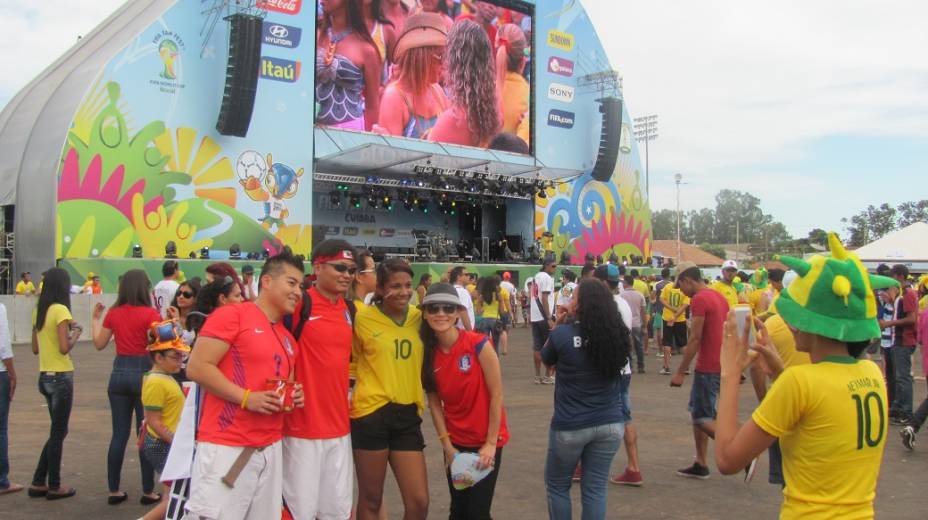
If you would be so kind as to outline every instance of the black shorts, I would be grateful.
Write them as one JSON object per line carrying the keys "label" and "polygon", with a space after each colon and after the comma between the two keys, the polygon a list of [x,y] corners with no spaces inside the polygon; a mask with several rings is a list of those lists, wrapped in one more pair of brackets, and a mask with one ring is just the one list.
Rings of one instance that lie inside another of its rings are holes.
{"label": "black shorts", "polygon": [[540,352],[550,336],[550,324],[545,321],[539,321],[537,322],[531,322],[533,343],[533,350],[536,352]]}
{"label": "black shorts", "polygon": [[670,324],[665,321],[663,327],[662,346],[678,349],[685,347],[687,343],[687,326],[686,322],[679,322]]}
{"label": "black shorts", "polygon": [[424,440],[421,429],[422,420],[415,404],[404,405],[393,403],[389,403],[369,414],[350,421],[351,431],[352,448],[365,450],[418,451],[423,451],[425,446]]}

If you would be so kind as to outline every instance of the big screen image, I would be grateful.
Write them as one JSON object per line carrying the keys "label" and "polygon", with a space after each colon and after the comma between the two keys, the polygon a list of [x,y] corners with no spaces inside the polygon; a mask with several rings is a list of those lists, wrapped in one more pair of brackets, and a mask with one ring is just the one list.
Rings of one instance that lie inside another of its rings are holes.
{"label": "big screen image", "polygon": [[528,154],[532,151],[531,113],[532,5],[512,0],[489,2],[465,0],[318,0],[315,73],[316,125]]}

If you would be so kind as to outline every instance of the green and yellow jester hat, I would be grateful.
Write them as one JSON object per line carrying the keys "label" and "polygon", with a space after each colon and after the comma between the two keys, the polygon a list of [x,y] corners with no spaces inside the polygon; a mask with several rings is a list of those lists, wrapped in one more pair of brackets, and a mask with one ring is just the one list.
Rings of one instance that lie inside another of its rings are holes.
{"label": "green and yellow jester hat", "polygon": [[757,289],[765,289],[768,284],[768,271],[764,267],[760,267],[754,271],[751,276],[750,283]]}
{"label": "green and yellow jester hat", "polygon": [[789,256],[781,256],[777,259],[800,275],[781,294],[777,302],[777,310],[787,323],[799,330],[846,342],[866,341],[881,336],[876,316],[877,306],[873,290],[899,285],[895,280],[887,277],[869,274],[856,255],[845,250],[836,234],[830,232],[827,237],[832,257],[815,255],[807,261]]}

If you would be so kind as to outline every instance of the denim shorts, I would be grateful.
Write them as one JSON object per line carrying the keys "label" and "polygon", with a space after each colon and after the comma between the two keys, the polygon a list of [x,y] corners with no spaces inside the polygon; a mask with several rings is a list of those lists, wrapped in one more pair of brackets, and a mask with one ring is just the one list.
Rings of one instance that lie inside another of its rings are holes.
{"label": "denim shorts", "polygon": [[716,417],[716,405],[720,387],[720,374],[716,373],[707,373],[695,371],[691,392],[689,404],[689,410],[691,414],[693,424],[699,424],[714,421]]}
{"label": "denim shorts", "polygon": [[146,431],[142,433],[144,437],[142,449],[143,454],[152,466],[160,475],[163,471],[171,445],[159,438],[157,439],[153,437]]}

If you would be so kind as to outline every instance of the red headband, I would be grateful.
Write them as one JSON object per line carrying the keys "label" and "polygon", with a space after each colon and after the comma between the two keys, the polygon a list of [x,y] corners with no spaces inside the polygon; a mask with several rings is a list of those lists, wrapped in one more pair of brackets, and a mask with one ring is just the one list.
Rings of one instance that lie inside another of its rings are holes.
{"label": "red headband", "polygon": [[332,255],[326,256],[320,256],[313,260],[313,264],[319,264],[331,262],[337,260],[346,260],[355,261],[353,253],[349,250],[342,250]]}

